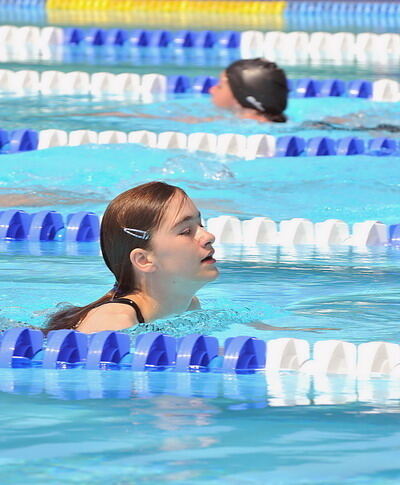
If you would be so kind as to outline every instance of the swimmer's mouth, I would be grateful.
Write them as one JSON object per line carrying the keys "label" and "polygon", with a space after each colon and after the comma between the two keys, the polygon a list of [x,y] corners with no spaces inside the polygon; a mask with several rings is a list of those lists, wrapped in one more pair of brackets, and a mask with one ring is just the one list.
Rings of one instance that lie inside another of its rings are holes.
{"label": "swimmer's mouth", "polygon": [[210,252],[209,255],[202,259],[201,262],[208,263],[214,263],[217,261],[213,258],[214,252],[214,250]]}

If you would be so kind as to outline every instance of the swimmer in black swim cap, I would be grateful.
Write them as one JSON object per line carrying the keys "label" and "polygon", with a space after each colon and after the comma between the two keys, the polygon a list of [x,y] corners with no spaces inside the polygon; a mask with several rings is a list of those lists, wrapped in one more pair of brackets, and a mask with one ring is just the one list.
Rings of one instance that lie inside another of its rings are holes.
{"label": "swimmer in black swim cap", "polygon": [[[284,71],[274,63],[260,58],[234,61],[221,73],[219,82],[209,90],[215,106],[233,111],[241,118],[255,120],[261,122],[286,122],[287,118],[283,111],[287,108],[288,92],[287,79]],[[101,116],[135,118],[161,119],[189,123],[202,123],[215,121],[222,118],[218,116],[203,118],[188,115],[178,116],[157,115],[146,113],[129,113],[112,111],[112,112],[78,113],[74,115],[85,116]]]}
{"label": "swimmer in black swim cap", "polygon": [[262,122],[286,122],[287,118],[283,112],[287,107],[288,90],[285,72],[274,63],[260,58],[237,61],[228,66],[226,70],[221,74],[219,83],[210,89],[214,104],[219,107],[227,109],[240,111],[239,115],[243,118],[255,119]]}

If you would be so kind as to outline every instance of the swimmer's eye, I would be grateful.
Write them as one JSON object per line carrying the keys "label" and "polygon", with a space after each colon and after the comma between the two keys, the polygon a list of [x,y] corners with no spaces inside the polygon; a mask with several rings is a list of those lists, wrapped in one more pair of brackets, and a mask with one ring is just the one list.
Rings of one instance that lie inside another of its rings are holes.
{"label": "swimmer's eye", "polygon": [[[178,234],[181,235],[192,235],[195,231],[196,229],[193,227],[187,227]],[[204,228],[203,224],[200,222],[195,226],[202,228]]]}

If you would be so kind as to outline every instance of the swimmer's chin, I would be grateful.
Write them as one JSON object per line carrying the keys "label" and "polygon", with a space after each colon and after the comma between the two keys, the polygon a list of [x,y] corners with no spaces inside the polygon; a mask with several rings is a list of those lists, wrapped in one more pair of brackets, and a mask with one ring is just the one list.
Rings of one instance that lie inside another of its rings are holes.
{"label": "swimmer's chin", "polygon": [[215,263],[213,263],[208,270],[205,275],[202,275],[202,277],[200,279],[205,282],[211,282],[215,280],[219,277],[220,273],[219,269],[215,266]]}

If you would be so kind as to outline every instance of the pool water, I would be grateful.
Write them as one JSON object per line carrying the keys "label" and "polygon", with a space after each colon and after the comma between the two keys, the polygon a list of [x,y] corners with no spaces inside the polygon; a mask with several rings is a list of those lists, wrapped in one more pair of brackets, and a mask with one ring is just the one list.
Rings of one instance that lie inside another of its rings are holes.
{"label": "pool water", "polygon": [[[0,483],[38,483],[121,484],[162,482],[201,484],[274,484],[399,483],[400,474],[398,464],[400,381],[382,378],[355,381],[351,376],[311,376],[290,372],[243,375],[191,373],[22,369],[0,369],[0,418],[1,424]],[[279,221],[295,217],[310,218],[314,223],[333,217],[351,224],[371,218],[389,224],[400,223],[399,157],[308,157],[243,160],[233,157],[173,150],[156,150],[137,145],[97,145],[76,147],[61,147],[0,157],[0,208],[20,208],[30,212],[51,208],[66,214],[88,209],[101,215],[109,201],[118,193],[140,183],[156,179],[182,186],[196,202],[205,218],[228,214],[244,219],[263,215]],[[221,277],[199,291],[202,309],[127,331],[133,337],[142,331],[154,330],[179,336],[197,332],[218,337],[221,346],[227,336],[248,335],[264,339],[294,337],[309,340],[342,339],[356,344],[376,340],[399,343],[399,279],[400,251],[399,247],[292,247],[223,245],[216,248]],[[150,104],[117,98],[32,96],[0,98],[3,129],[50,129],[136,130],[198,132],[316,136],[398,137],[399,104],[347,98],[291,99],[288,124],[274,125],[238,120],[213,108],[208,97],[183,95]],[[41,326],[57,303],[84,304],[107,292],[114,283],[99,254],[98,244],[32,243],[25,241],[0,241],[0,329],[23,324]],[[164,63],[143,54],[139,64],[110,58],[93,58],[93,64],[83,70],[197,75],[204,74],[204,64],[214,76],[228,61],[217,57],[210,59],[168,59]],[[398,66],[370,62],[338,65],[324,62],[287,66],[289,77],[398,79]],[[37,63],[37,58],[1,66],[14,69],[83,69],[86,58]],[[136,115],[131,118],[86,115],[115,111]],[[332,116],[342,118],[331,126],[315,124]],[[188,117],[216,118],[202,123],[188,123]]]}
{"label": "pool water", "polygon": [[[155,373],[70,370],[0,369],[2,437],[0,481],[19,484],[23,481],[20,470],[35,484],[48,483],[141,483],[158,481],[178,483],[299,483],[334,484],[344,479],[356,483],[397,483],[400,473],[397,463],[398,423],[400,391],[398,382],[382,378],[356,382],[349,377],[337,376],[315,379],[296,373],[242,375]],[[373,217],[388,223],[397,223],[399,211],[398,158],[365,156],[258,159],[250,162],[230,157],[151,149],[139,146],[104,146],[60,147],[42,151],[3,156],[0,171],[2,199],[34,213],[39,208],[55,208],[65,214],[79,210],[93,210],[101,214],[108,200],[121,191],[145,180],[160,179],[183,186],[194,199],[206,217],[232,213],[242,219],[265,214],[278,221],[290,217],[308,217],[315,222],[333,216],[351,223]],[[221,346],[225,338],[237,335],[252,335],[263,339],[293,337],[309,340],[339,339],[360,343],[378,339],[398,343],[399,277],[400,251],[395,247],[365,248],[296,246],[290,247],[224,245],[216,248],[222,277],[199,291],[203,310],[168,318],[128,332],[134,337],[140,331],[154,330],[181,336],[195,332],[217,336]],[[97,244],[32,243],[15,241],[0,244],[0,327],[7,328],[21,322],[41,326],[58,301],[82,305],[106,292],[114,281],[102,262]]]}
{"label": "pool water", "polygon": [[91,210],[100,215],[104,210],[108,201],[122,191],[142,182],[158,179],[181,186],[193,197],[205,218],[222,214],[235,215],[243,219],[259,216],[267,216],[277,221],[297,217],[308,218],[315,222],[331,218],[341,219],[350,224],[369,219],[376,219],[388,224],[399,223],[400,188],[398,182],[399,158],[394,156],[382,157],[363,155],[357,156],[305,157],[259,159],[246,161],[230,156],[224,157],[200,152],[194,153],[177,150],[159,150],[136,145],[98,145],[75,147],[58,147],[45,150],[1,156],[0,173],[0,201],[3,206],[21,208],[29,212],[35,212],[39,209],[57,209],[65,215],[80,210]]}
{"label": "pool water", "polygon": [[[203,75],[205,74],[215,76],[229,64],[240,57],[240,49],[223,49],[213,48],[209,49],[150,48],[130,48],[114,46],[110,47],[75,46],[52,47],[41,56],[34,50],[26,46],[16,50],[4,49],[0,50],[0,58],[3,69],[19,70],[24,69],[33,69],[39,71],[48,70],[96,72],[106,71],[115,73],[132,72],[143,74],[154,72],[170,75],[184,74],[190,76]],[[284,68],[289,78],[307,77],[322,79],[336,78],[349,80],[366,78],[370,80],[375,80],[384,78],[399,79],[398,62],[396,55],[386,55],[379,60],[366,54],[359,58],[346,57],[332,58],[323,56],[310,59],[300,57],[271,59],[278,63],[280,67]]]}
{"label": "pool water", "polygon": [[[178,375],[179,387],[173,377],[157,373],[151,375],[89,371],[47,371],[47,375],[21,370],[0,370],[2,397],[0,403],[2,432],[1,467],[0,476],[4,482],[21,484],[28,475],[30,483],[71,483],[88,484],[155,483],[225,483],[334,484],[344,480],[354,483],[397,483],[400,473],[397,463],[398,423],[398,401],[388,398],[383,404],[358,401],[352,395],[343,393],[339,402],[329,404],[325,394],[317,390],[306,395],[292,385],[291,376],[286,376],[290,398],[286,406],[273,385],[268,387],[264,376],[232,376],[210,381],[210,375],[195,374],[189,395],[185,397],[186,375]],[[383,397],[384,386],[381,380],[374,391]],[[101,393],[105,387],[109,393]]]}
{"label": "pool water", "polygon": [[[145,331],[152,330],[179,336],[197,332],[218,337],[221,343],[230,336],[249,335],[264,339],[287,337],[303,338],[311,342],[327,339],[340,339],[357,343],[375,340],[397,342],[400,336],[397,320],[400,286],[397,276],[400,264],[400,250],[396,248],[334,248],[327,250],[310,247],[287,248],[270,246],[246,247],[225,245],[216,247],[221,277],[201,290],[198,294],[202,302],[202,310],[171,317],[127,331],[132,335]],[[1,255],[2,279],[0,288],[1,328],[10,327],[10,318],[41,326],[46,316],[54,307],[55,301],[82,305],[107,292],[114,282],[93,245],[91,252],[73,254],[66,252],[53,253],[49,247],[60,243],[41,244],[41,251],[33,252],[27,244],[16,242]],[[44,270],[50,267],[52,272]]]}
{"label": "pool water", "polygon": [[[186,133],[200,132],[253,134],[266,133],[278,135],[295,134],[302,136],[327,136],[334,137],[357,136],[362,138],[378,136],[397,137],[400,130],[399,116],[400,110],[398,103],[373,102],[367,99],[339,97],[290,99],[286,113],[289,119],[287,123],[277,124],[261,124],[256,121],[246,120],[246,123],[227,112],[213,108],[209,95],[200,95],[180,94],[163,101],[144,104],[128,98],[113,96],[101,98],[86,96],[14,96],[0,97],[0,109],[4,113],[0,128],[10,130],[24,128],[42,130],[56,127],[68,131],[80,129],[88,129],[97,131],[116,130],[128,132],[143,129],[156,132],[167,131],[180,131]],[[326,126],[319,127],[318,122],[331,122]]]}

